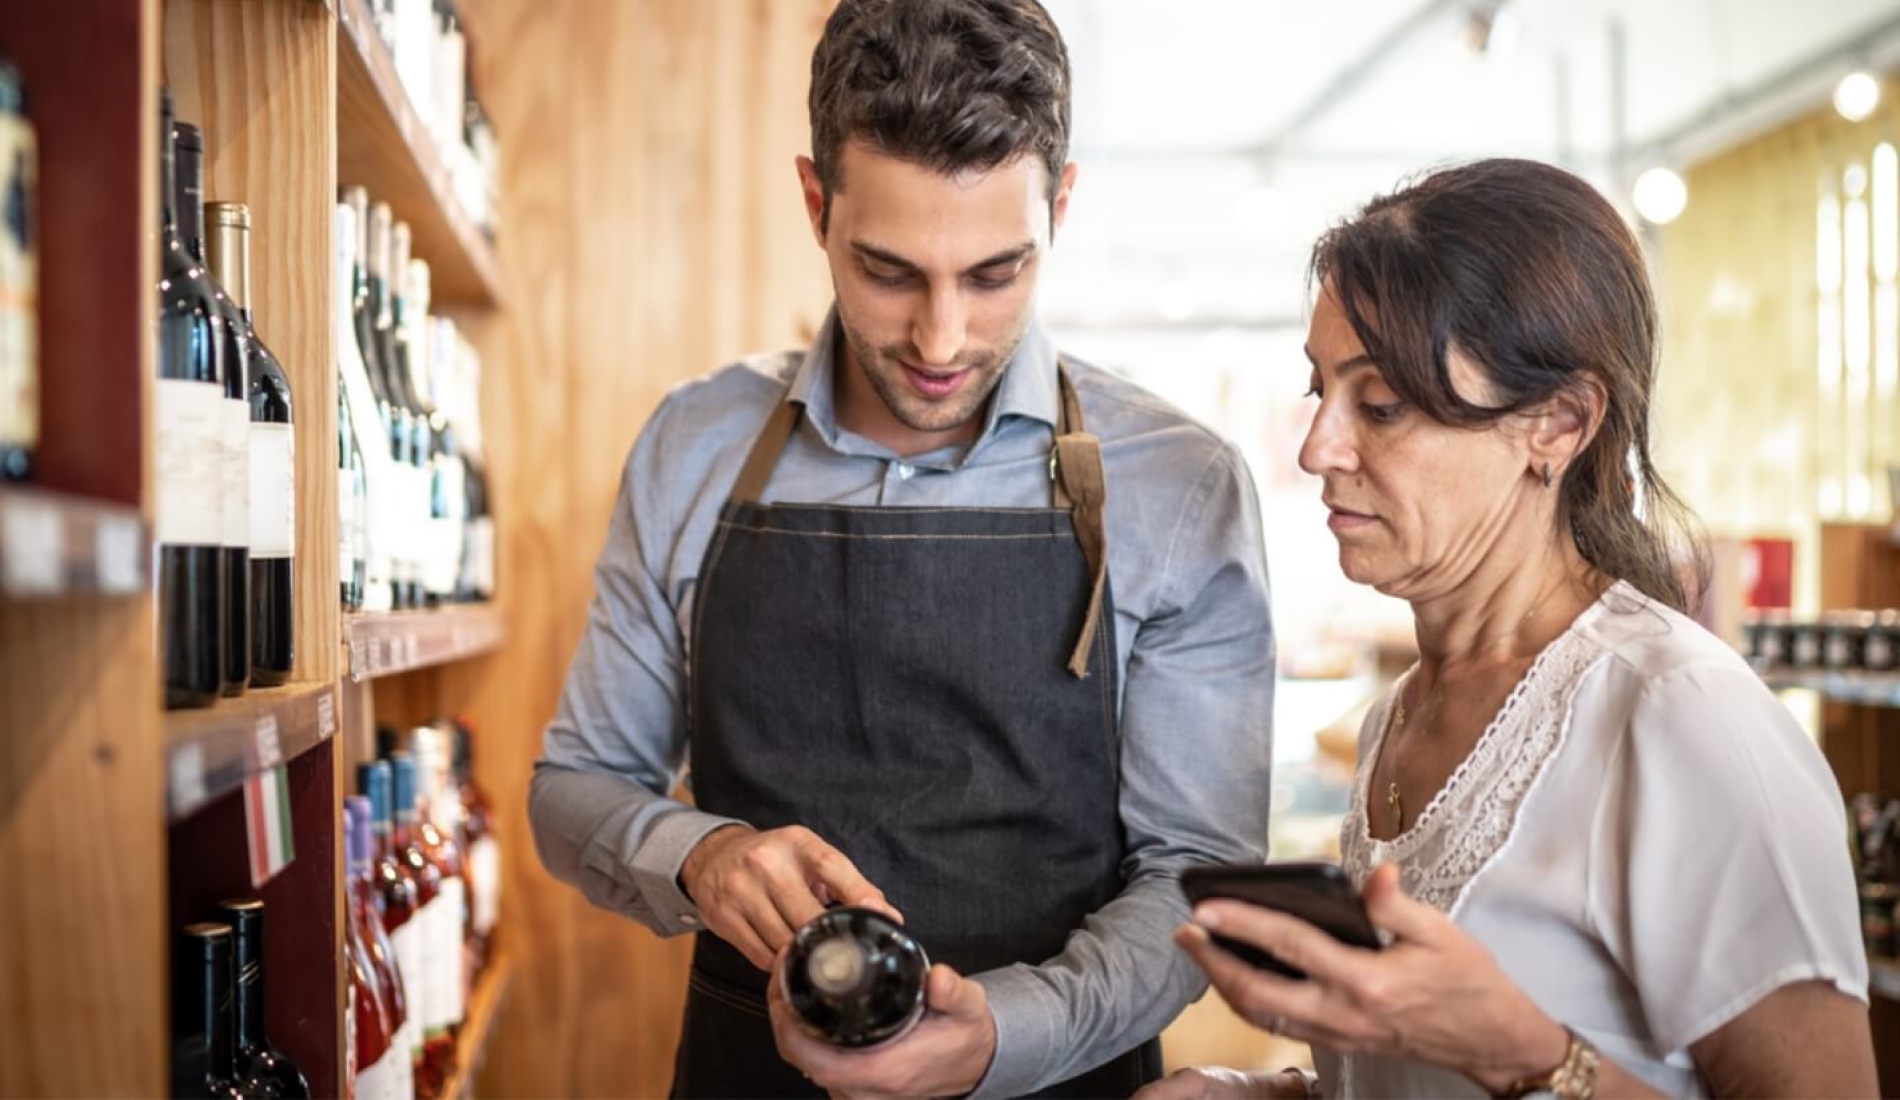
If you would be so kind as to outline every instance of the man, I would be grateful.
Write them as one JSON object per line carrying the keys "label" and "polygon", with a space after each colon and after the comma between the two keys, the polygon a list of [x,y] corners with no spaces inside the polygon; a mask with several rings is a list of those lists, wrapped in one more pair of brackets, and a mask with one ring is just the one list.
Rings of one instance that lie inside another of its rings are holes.
{"label": "man", "polygon": [[[834,278],[836,305],[808,351],[753,359],[677,389],[658,409],[629,456],[586,630],[531,788],[531,818],[543,861],[588,897],[661,933],[699,932],[673,1088],[681,1096],[900,1095],[1127,1095],[1159,1074],[1157,1034],[1204,986],[1169,935],[1187,916],[1175,877],[1189,863],[1262,858],[1266,832],[1273,652],[1256,492],[1237,452],[1145,391],[1058,354],[1033,317],[1035,283],[1070,198],[1068,56],[1053,23],[1035,0],[842,0],[815,51],[810,102],[814,157],[797,162],[807,211]],[[934,959],[925,1019],[905,1037],[869,1051],[835,1051],[799,1033],[768,989],[769,971],[795,931],[833,901],[896,911]],[[696,808],[666,798],[688,753]]]}

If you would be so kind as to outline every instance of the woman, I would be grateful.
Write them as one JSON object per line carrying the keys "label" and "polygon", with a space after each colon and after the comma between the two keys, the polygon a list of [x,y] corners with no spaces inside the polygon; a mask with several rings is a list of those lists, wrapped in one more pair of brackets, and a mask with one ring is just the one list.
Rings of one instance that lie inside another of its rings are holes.
{"label": "woman", "polygon": [[[1670,550],[1689,547],[1687,514],[1652,469],[1648,433],[1657,322],[1639,245],[1612,207],[1585,182],[1545,164],[1497,159],[1440,172],[1373,204],[1317,244],[1312,270],[1320,288],[1307,343],[1318,410],[1301,452],[1302,468],[1321,478],[1344,573],[1412,605],[1421,658],[1367,717],[1342,854],[1389,946],[1379,953],[1347,948],[1300,920],[1243,903],[1207,903],[1176,936],[1227,1001],[1255,1025],[1314,1045],[1319,1079],[1189,1069],[1149,1089],[1147,1096],[1322,1095],[1876,1095],[1865,995],[1867,976],[1839,793],[1821,755],[1743,661],[1681,612],[1691,597]],[[1215,929],[1309,972],[1309,982],[1284,981],[1248,966],[1208,940]]]}

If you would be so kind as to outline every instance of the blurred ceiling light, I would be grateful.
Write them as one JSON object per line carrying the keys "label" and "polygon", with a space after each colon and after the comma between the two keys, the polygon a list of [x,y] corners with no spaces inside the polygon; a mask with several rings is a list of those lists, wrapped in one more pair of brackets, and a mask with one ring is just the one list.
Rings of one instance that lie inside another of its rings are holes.
{"label": "blurred ceiling light", "polygon": [[1193,316],[1195,309],[1194,297],[1187,287],[1177,282],[1163,287],[1157,297],[1155,304],[1158,311],[1165,320],[1177,323],[1184,322]]}
{"label": "blurred ceiling light", "polygon": [[1269,235],[1281,231],[1286,225],[1290,204],[1285,195],[1274,187],[1260,185],[1245,192],[1236,199],[1235,212],[1242,228],[1255,235]]}
{"label": "blurred ceiling light", "polygon": [[1844,76],[1837,85],[1833,95],[1833,103],[1840,116],[1852,122],[1859,122],[1869,117],[1879,105],[1881,90],[1878,80],[1866,72],[1857,70]]}
{"label": "blurred ceiling light", "polygon": [[1648,222],[1655,225],[1666,225],[1675,220],[1686,208],[1688,193],[1685,183],[1677,173],[1665,167],[1655,167],[1644,172],[1635,182],[1632,197],[1638,213]]}
{"label": "blurred ceiling light", "polygon": [[1473,53],[1482,56],[1503,56],[1510,52],[1518,36],[1519,24],[1516,14],[1504,0],[1489,0],[1472,6],[1468,11],[1462,32],[1465,45]]}

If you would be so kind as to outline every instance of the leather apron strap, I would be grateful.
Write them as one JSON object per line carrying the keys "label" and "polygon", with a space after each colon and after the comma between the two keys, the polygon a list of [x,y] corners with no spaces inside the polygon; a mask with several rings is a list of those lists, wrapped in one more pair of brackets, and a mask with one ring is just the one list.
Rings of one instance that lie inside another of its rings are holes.
{"label": "leather apron strap", "polygon": [[[1078,679],[1086,679],[1093,638],[1099,628],[1107,577],[1107,541],[1105,523],[1106,481],[1099,439],[1086,430],[1080,403],[1065,365],[1057,363],[1061,408],[1050,464],[1055,508],[1071,510],[1077,538],[1093,582],[1087,612],[1067,669]],[[760,431],[731,493],[731,501],[761,503],[773,471],[803,416],[803,405],[781,400]]]}

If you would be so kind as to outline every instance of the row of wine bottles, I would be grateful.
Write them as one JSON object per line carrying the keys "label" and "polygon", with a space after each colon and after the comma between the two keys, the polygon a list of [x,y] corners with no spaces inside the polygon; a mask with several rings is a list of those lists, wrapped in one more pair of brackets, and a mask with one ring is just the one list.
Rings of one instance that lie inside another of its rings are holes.
{"label": "row of wine bottles", "polygon": [[308,1098],[312,1093],[303,1072],[273,1046],[265,1034],[264,904],[255,898],[221,902],[216,920],[188,924],[182,931],[174,976],[172,1077],[171,1090],[174,1097]]}
{"label": "row of wine bottles", "polygon": [[28,480],[40,432],[37,298],[37,149],[35,132],[28,116],[25,87],[16,66],[0,56],[0,483]]}
{"label": "row of wine bottles", "polygon": [[466,723],[443,721],[401,734],[387,727],[378,732],[384,755],[358,769],[359,793],[346,799],[347,907],[345,962],[349,977],[347,1094],[372,1100],[429,1100],[440,1095],[456,1070],[456,1041],[475,979],[491,963],[500,902],[501,860],[488,800],[469,778],[469,732]]}
{"label": "row of wine bottles", "polygon": [[335,214],[334,324],[339,374],[339,560],[342,602],[351,610],[407,609],[491,597],[495,585],[494,528],[482,451],[479,359],[451,319],[430,315],[430,270],[427,262],[410,256],[411,233],[384,202],[371,203],[364,187],[344,187]]}
{"label": "row of wine bottles", "polygon": [[258,333],[250,306],[249,209],[241,203],[203,201],[204,136],[197,126],[174,120],[169,92],[163,94],[160,153],[162,214],[155,405],[159,604],[168,707],[209,705],[221,695],[240,695],[248,686],[286,683],[294,662],[294,529],[295,517],[293,400],[286,374]]}
{"label": "row of wine bottles", "polygon": [[371,23],[390,50],[398,76],[410,100],[448,164],[452,184],[461,203],[481,229],[493,234],[498,157],[491,125],[474,89],[468,58],[468,40],[453,0],[370,0]]}

